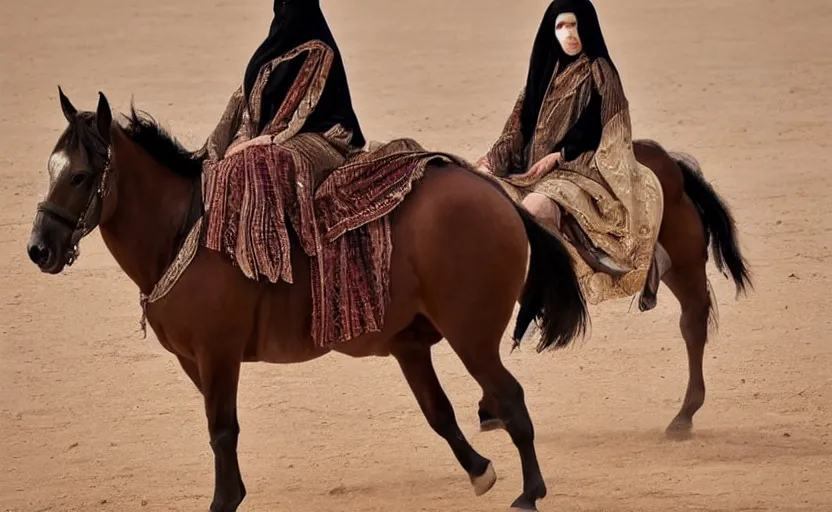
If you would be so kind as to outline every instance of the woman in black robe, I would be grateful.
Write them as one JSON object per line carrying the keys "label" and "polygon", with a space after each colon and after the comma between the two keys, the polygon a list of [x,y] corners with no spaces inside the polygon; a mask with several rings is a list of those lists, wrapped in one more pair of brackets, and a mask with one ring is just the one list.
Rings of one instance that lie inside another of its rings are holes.
{"label": "woman in black robe", "polygon": [[652,258],[662,216],[663,198],[658,181],[651,171],[637,162],[633,153],[629,108],[617,70],[610,57],[594,6],[589,0],[554,0],[546,10],[535,40],[525,86],[499,138],[479,163],[481,168],[499,178],[508,190],[543,222],[566,235],[577,261],[578,272],[590,303],[634,295],[642,289]]}
{"label": "woman in black robe", "polygon": [[[362,147],[365,141],[353,108],[342,56],[321,10],[319,0],[274,0],[274,16],[268,35],[251,57],[245,71],[244,80],[244,95],[248,103],[262,69],[270,62],[313,40],[321,41],[332,50],[333,59],[323,91],[316,107],[304,124],[302,131],[324,133],[338,123],[352,132],[351,144]],[[279,64],[271,73],[262,93],[260,108],[260,121],[256,132],[261,131],[277,112],[296,79],[304,61],[304,56],[299,56]]]}
{"label": "woman in black robe", "polygon": [[273,6],[274,16],[267,36],[255,51],[246,67],[242,84],[233,94],[217,127],[209,138],[204,149],[213,160],[221,160],[232,145],[267,135],[276,143],[284,142],[301,133],[313,133],[323,135],[336,146],[357,149],[362,148],[366,142],[354,111],[343,61],[338,47],[321,10],[319,0],[275,0]]}

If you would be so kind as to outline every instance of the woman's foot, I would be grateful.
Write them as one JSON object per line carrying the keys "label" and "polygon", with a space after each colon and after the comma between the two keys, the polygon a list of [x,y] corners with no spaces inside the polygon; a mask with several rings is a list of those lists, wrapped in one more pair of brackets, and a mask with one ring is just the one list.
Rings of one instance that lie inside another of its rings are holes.
{"label": "woman's foot", "polygon": [[580,227],[575,219],[568,215],[562,225],[564,235],[570,240],[577,251],[587,264],[596,272],[608,273],[614,277],[620,277],[627,274],[631,269],[624,268],[620,266],[605,252],[593,244]]}

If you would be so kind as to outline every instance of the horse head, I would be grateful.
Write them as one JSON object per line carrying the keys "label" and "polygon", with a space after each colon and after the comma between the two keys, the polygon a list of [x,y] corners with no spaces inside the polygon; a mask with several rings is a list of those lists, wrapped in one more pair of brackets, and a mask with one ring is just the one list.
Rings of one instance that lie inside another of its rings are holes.
{"label": "horse head", "polygon": [[38,205],[27,249],[30,258],[44,273],[57,274],[78,258],[78,242],[93,230],[101,221],[104,197],[107,191],[107,178],[110,171],[111,157],[111,129],[113,121],[110,105],[104,94],[99,92],[99,102],[95,112],[77,110],[59,87],[59,95],[61,108],[68,125],[59,138],[48,160],[48,188],[45,198]]}

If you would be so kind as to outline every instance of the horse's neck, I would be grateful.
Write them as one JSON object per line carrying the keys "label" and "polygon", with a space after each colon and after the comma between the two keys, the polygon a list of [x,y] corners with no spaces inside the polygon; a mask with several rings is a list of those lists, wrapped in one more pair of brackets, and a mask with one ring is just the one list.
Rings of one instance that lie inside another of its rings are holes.
{"label": "horse's neck", "polygon": [[100,227],[103,240],[119,265],[144,294],[149,294],[160,279],[176,255],[183,226],[187,219],[194,186],[199,184],[185,179],[158,164],[149,155],[139,148],[134,155],[129,155],[114,169],[115,205],[113,212]]}

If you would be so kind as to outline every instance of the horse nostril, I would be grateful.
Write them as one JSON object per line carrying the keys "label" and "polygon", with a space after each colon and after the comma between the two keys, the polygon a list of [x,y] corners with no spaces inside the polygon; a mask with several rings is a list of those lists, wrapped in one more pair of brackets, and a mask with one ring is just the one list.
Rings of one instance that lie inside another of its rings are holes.
{"label": "horse nostril", "polygon": [[28,250],[28,254],[32,262],[37,265],[40,266],[44,264],[48,261],[49,257],[49,251],[46,247],[41,244],[31,244]]}

